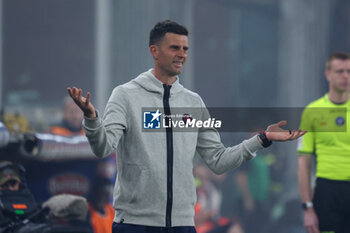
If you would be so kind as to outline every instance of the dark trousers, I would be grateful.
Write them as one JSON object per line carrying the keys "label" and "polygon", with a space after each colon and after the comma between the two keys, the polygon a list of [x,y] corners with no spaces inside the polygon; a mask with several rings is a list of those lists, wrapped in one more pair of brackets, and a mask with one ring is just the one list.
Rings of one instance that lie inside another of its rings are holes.
{"label": "dark trousers", "polygon": [[113,222],[112,229],[112,233],[196,233],[196,229],[192,226],[171,227],[155,227],[149,226],[137,225],[121,223],[117,223]]}
{"label": "dark trousers", "polygon": [[335,181],[321,178],[317,178],[314,198],[313,201],[315,210],[319,220],[320,232],[350,233],[350,181]]}

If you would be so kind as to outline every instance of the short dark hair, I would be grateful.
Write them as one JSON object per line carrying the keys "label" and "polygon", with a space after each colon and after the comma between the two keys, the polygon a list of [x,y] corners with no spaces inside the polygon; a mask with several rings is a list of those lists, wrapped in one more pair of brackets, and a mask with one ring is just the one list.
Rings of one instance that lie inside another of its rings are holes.
{"label": "short dark hair", "polygon": [[326,62],[326,68],[328,71],[331,67],[330,63],[334,60],[336,59],[344,61],[346,60],[350,60],[350,55],[348,53],[342,52],[336,52],[332,54],[328,57],[328,58]]}
{"label": "short dark hair", "polygon": [[187,28],[186,27],[175,22],[170,20],[166,20],[158,22],[155,26],[154,26],[150,32],[149,45],[149,46],[157,44],[163,39],[166,33],[174,33],[176,34],[188,36],[189,33]]}

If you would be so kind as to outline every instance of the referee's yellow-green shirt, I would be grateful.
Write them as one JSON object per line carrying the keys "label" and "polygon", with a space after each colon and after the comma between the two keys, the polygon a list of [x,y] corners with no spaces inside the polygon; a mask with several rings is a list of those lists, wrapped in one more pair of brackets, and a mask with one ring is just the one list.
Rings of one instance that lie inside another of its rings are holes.
{"label": "referee's yellow-green shirt", "polygon": [[350,117],[350,100],[343,104],[335,104],[330,101],[327,93],[324,96],[309,104],[305,109],[302,115],[301,120],[300,129],[308,131],[303,137],[299,138],[297,150],[299,154],[307,154],[311,155],[315,152],[317,162],[316,175],[317,177],[336,180],[350,181],[350,123],[347,122]]}

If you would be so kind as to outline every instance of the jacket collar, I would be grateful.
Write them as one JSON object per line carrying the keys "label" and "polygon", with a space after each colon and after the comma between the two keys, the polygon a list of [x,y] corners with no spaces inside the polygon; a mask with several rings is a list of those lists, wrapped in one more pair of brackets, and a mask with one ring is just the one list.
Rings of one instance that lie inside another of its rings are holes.
{"label": "jacket collar", "polygon": [[[154,92],[162,94],[164,93],[164,90],[163,83],[154,76],[152,72],[153,68],[145,72],[140,74],[134,81],[135,82],[141,87],[147,90],[147,91]],[[170,95],[174,95],[179,92],[183,90],[184,88],[179,82],[179,78],[177,75],[177,78],[175,82],[170,86],[172,86],[171,88]]]}

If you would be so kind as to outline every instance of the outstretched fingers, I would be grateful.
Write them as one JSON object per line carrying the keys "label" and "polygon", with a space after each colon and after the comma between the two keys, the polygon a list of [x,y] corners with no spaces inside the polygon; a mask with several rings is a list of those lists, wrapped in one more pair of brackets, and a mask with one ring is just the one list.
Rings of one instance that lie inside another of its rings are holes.
{"label": "outstretched fingers", "polygon": [[73,88],[68,87],[67,90],[69,94],[76,104],[84,113],[84,115],[90,118],[95,118],[96,116],[96,112],[94,107],[91,103],[90,101],[91,97],[91,93],[89,92],[88,91],[86,96],[85,98],[82,94],[83,92],[81,88],[71,87]]}
{"label": "outstretched fingers", "polygon": [[306,134],[307,132],[308,131],[304,130],[299,129],[298,132],[297,138],[298,137],[300,137]]}
{"label": "outstretched fingers", "polygon": [[86,106],[88,106],[90,102],[90,94],[91,96],[90,92],[87,92],[86,98],[85,101]]}
{"label": "outstretched fingers", "polygon": [[72,88],[68,87],[67,90],[69,94],[71,97],[72,99],[73,97],[73,92]]}
{"label": "outstretched fingers", "polygon": [[82,102],[81,99],[82,94],[81,96],[82,90],[81,89],[75,88],[76,92],[75,90],[74,97],[77,101]]}
{"label": "outstretched fingers", "polygon": [[79,90],[75,87],[71,87],[73,88],[67,88],[68,91],[72,99],[76,101],[77,99],[78,101],[78,94]]}
{"label": "outstretched fingers", "polygon": [[75,87],[71,87],[73,88],[67,88],[67,90],[69,94],[76,104],[80,107],[85,104],[83,103],[85,102],[84,99],[86,98],[82,97],[82,89],[79,89]]}
{"label": "outstretched fingers", "polygon": [[283,120],[279,122],[276,124],[280,127],[281,127],[287,124],[287,121],[285,120]]}
{"label": "outstretched fingers", "polygon": [[68,92],[72,99],[76,102],[76,88],[74,87],[70,88],[67,88]]}
{"label": "outstretched fingers", "polygon": [[291,136],[289,140],[293,140],[298,138],[304,135],[307,131],[301,130],[300,129],[296,131],[294,130],[293,130],[291,135],[289,136]]}
{"label": "outstretched fingers", "polygon": [[[300,130],[285,130],[280,127],[269,127],[267,131],[267,136],[269,140],[276,141],[285,141],[294,140],[302,136],[306,133],[306,131]],[[277,125],[281,123],[282,122],[278,123],[277,124]],[[282,124],[284,124],[283,122]]]}

